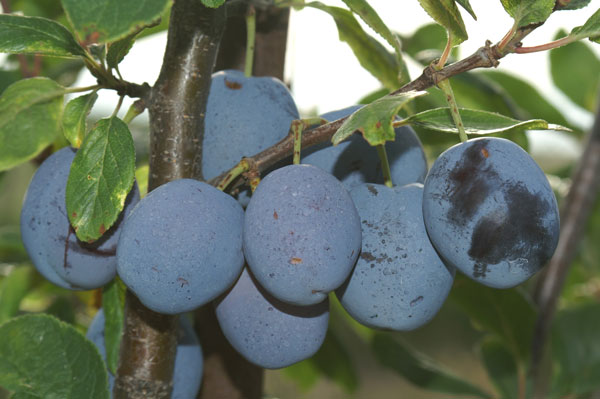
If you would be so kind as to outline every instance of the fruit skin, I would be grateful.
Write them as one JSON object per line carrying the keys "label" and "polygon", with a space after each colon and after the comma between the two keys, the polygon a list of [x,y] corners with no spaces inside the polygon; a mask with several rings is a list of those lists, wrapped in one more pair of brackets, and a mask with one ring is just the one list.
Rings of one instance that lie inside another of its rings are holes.
{"label": "fruit skin", "polygon": [[[203,353],[197,336],[189,320],[185,317],[179,318],[179,330],[177,340],[177,345],[173,376],[173,389],[171,399],[186,399],[195,398],[199,390],[201,384],[203,373]],[[86,334],[86,338],[93,342],[98,349],[103,359],[106,360],[106,352],[104,331],[105,325],[105,317],[102,309],[99,309],[91,323]],[[115,377],[110,371],[108,371],[109,381],[109,391],[112,395]]]}
{"label": "fruit skin", "polygon": [[245,268],[235,286],[225,295],[216,302],[216,314],[222,331],[234,348],[249,361],[263,368],[274,369],[288,366],[310,357],[319,349],[325,338],[328,326],[329,314],[329,301],[327,297],[320,303],[308,306],[297,306],[284,303],[271,296],[262,288]]}
{"label": "fruit skin", "polygon": [[543,267],[552,255],[558,243],[559,231],[559,214],[555,197],[543,172],[528,154],[513,142],[498,138],[479,138],[453,146],[440,155],[432,167],[425,182],[423,206],[425,224],[431,240],[441,256],[468,276],[485,285],[497,288],[508,288],[520,284]]}
{"label": "fruit skin", "polygon": [[352,274],[343,286],[335,291],[342,305],[354,319],[370,327],[402,331],[415,329],[430,321],[442,306],[453,284],[455,269],[444,264],[430,242],[423,222],[422,209],[423,186],[417,182],[406,186],[390,188],[383,185],[363,184],[354,188],[350,193],[361,217],[362,233],[362,250]]}
{"label": "fruit skin", "polygon": [[[302,163],[314,165],[332,174],[342,182],[348,190],[363,183],[371,183],[384,184],[380,161],[376,149],[368,144],[361,136],[355,134],[335,147],[328,142],[310,147],[302,152]],[[407,125],[395,129],[397,140],[385,143],[393,183],[399,186],[415,182],[423,182],[428,170],[426,158],[421,143],[413,129]],[[330,121],[345,117],[359,109],[363,106],[357,105],[323,114],[322,117]]]}
{"label": "fruit skin", "polygon": [[[49,156],[37,170],[28,188],[22,208],[20,221],[22,241],[35,267],[48,280],[61,287],[74,290],[86,290],[98,288],[112,280],[116,273],[116,247],[121,228],[123,216],[129,213],[141,198],[136,183],[126,199],[124,210],[113,226],[96,242],[90,244],[79,241],[71,227],[67,216],[65,199],[66,185],[71,165],[76,151],[68,146]],[[65,245],[68,238],[68,249],[65,253]]]}
{"label": "fruit skin", "polygon": [[230,196],[205,183],[190,179],[180,179],[165,184],[152,191],[140,201],[125,221],[117,249],[117,272],[123,281],[136,295],[145,306],[159,313],[176,314],[192,310],[212,300],[225,291],[235,282],[243,267],[242,238],[243,211],[240,205]]}
{"label": "fruit skin", "polygon": [[323,301],[328,293],[340,286],[350,273],[360,250],[361,240],[360,218],[350,197],[343,185],[335,177],[311,165],[288,165],[267,175],[258,186],[246,210],[244,225],[244,253],[248,264],[255,277],[268,292],[279,300],[296,305],[311,305]]}
{"label": "fruit skin", "polygon": [[210,179],[232,168],[245,156],[251,156],[273,145],[287,135],[292,121],[299,118],[298,110],[287,87],[278,79],[270,77],[245,77],[241,71],[227,70],[214,73],[212,77],[210,92],[208,97],[205,122],[202,161],[203,174],[206,179]]}

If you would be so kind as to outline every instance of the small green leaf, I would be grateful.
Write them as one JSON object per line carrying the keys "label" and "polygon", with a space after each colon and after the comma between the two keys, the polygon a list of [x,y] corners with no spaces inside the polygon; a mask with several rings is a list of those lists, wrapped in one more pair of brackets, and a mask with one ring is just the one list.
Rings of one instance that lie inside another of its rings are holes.
{"label": "small green leaf", "polygon": [[204,4],[206,7],[213,8],[217,8],[224,4],[225,0],[201,0],[203,5]]}
{"label": "small green leaf", "polygon": [[588,38],[595,42],[600,42],[600,9],[598,9],[585,23],[583,26],[577,27],[572,30],[569,36],[575,37],[577,41],[584,38]]}
{"label": "small green leaf", "polygon": [[11,168],[34,157],[58,137],[60,130],[60,116],[62,111],[65,88],[50,79],[38,77],[19,81],[8,87],[0,97],[0,171]]}
{"label": "small green leaf", "polygon": [[64,135],[74,148],[79,148],[81,145],[85,135],[87,127],[86,120],[98,96],[96,92],[92,92],[92,93],[78,97],[68,102],[64,110],[62,122]]}
{"label": "small green leaf", "polygon": [[103,288],[102,299],[102,307],[104,311],[105,319],[104,335],[108,369],[115,375],[117,370],[119,358],[119,352],[124,319],[124,312],[125,294],[126,288],[123,282],[118,278],[116,278]]}
{"label": "small green leaf", "polygon": [[391,90],[397,89],[400,85],[402,81],[399,77],[405,75],[404,68],[399,62],[398,58],[389,52],[382,44],[366,33],[351,12],[343,8],[327,6],[319,2],[312,2],[305,5],[308,7],[319,9],[328,13],[332,16],[336,24],[338,31],[340,40],[346,42],[350,47],[354,53],[362,67],[368,71],[383,84],[382,85]]}
{"label": "small green leaf", "polygon": [[452,45],[455,46],[468,39],[468,35],[462,17],[454,0],[418,0],[424,10],[429,14],[432,19],[445,28],[449,33],[452,39]]}
{"label": "small green leaf", "polygon": [[114,0],[62,0],[63,8],[77,35],[82,42],[89,43],[104,43],[116,41],[155,22],[160,17],[170,4],[170,0],[138,0],[134,1]]}
{"label": "small green leaf", "polygon": [[35,273],[32,267],[28,266],[20,266],[14,268],[12,272],[0,282],[0,324],[17,315],[21,301],[27,294],[33,285]]}
{"label": "small green leaf", "polygon": [[19,317],[2,324],[0,329],[0,386],[14,392],[14,398],[109,399],[108,377],[104,363],[96,347],[74,328],[50,316],[39,314]]}
{"label": "small green leaf", "polygon": [[116,117],[101,119],[87,136],[73,161],[66,188],[66,203],[69,219],[76,232],[78,238],[85,242],[92,242],[98,238],[113,225],[123,208],[126,197],[133,184],[135,169],[135,151],[131,134],[126,124]]}
{"label": "small green leaf", "polygon": [[526,26],[531,24],[544,22],[552,13],[555,5],[555,0],[500,0],[506,12],[515,20],[515,26],[518,28]]}
{"label": "small green leaf", "polygon": [[528,359],[530,351],[536,313],[532,305],[518,289],[511,289],[501,290],[491,289],[462,276],[457,276],[454,286],[448,298],[460,306],[479,329],[495,335],[507,346],[514,357],[520,360]]}
{"label": "small green leaf", "polygon": [[442,392],[446,394],[461,395],[467,395],[480,398],[491,398],[492,396],[480,388],[451,374],[438,366],[434,366],[433,361],[429,359],[425,359],[422,355],[413,353],[404,346],[387,334],[376,332],[371,342],[372,351],[376,358],[382,365],[395,371],[413,384],[421,388],[431,391]]}
{"label": "small green leaf", "polygon": [[[550,66],[551,74],[554,84],[570,98],[575,103],[581,107],[591,112],[596,112],[598,89],[600,86],[600,61],[588,45],[583,42],[575,42],[565,46],[550,50]],[[565,32],[562,31],[557,34],[556,39],[565,36]]]}
{"label": "small green leaf", "polygon": [[[542,119],[536,119],[525,121],[521,121],[496,113],[485,111],[469,109],[460,109],[460,114],[467,134],[476,135],[484,135],[526,130],[530,129],[543,130],[556,130],[571,131],[567,128],[559,125],[550,124]],[[404,120],[408,124],[414,124],[432,130],[441,132],[458,134],[448,106],[429,110],[411,116]]]}
{"label": "small green leaf", "polygon": [[489,377],[491,381],[503,399],[511,399],[519,397],[519,392],[518,369],[517,363],[511,353],[501,341],[494,337],[487,336],[481,344],[480,351],[482,359]]}
{"label": "small green leaf", "polygon": [[554,322],[551,341],[555,373],[552,379],[553,397],[560,398],[567,396],[573,397],[597,391],[600,387],[600,340],[598,334],[600,330],[600,303],[593,302],[573,308],[559,311]]}
{"label": "small green leaf", "polygon": [[110,46],[106,58],[107,63],[110,68],[117,68],[118,64],[122,61],[129,52],[134,43],[137,32],[109,45]]}
{"label": "small green leaf", "polygon": [[401,108],[413,99],[427,93],[411,91],[412,92],[402,93],[392,96],[383,97],[361,108],[346,119],[342,125],[334,135],[331,141],[335,146],[358,130],[369,144],[373,146],[383,144],[387,141],[393,141],[395,138],[395,130],[392,123]]}
{"label": "small green leaf", "polygon": [[420,27],[409,37],[402,37],[402,47],[404,52],[408,54],[413,58],[420,62],[424,58],[421,53],[424,51],[431,53],[434,49],[436,53],[434,57],[429,56],[426,58],[438,58],[447,42],[447,33],[444,27],[435,23],[431,23]]}
{"label": "small green leaf", "polygon": [[85,57],[85,51],[77,42],[69,31],[62,25],[57,22],[48,19],[36,17],[29,17],[6,14],[0,14],[0,52],[8,53],[39,54],[60,57],[77,57],[81,56]]}
{"label": "small green leaf", "polygon": [[474,11],[471,6],[469,0],[455,0],[474,18],[472,19],[477,20],[476,13],[475,15]]}

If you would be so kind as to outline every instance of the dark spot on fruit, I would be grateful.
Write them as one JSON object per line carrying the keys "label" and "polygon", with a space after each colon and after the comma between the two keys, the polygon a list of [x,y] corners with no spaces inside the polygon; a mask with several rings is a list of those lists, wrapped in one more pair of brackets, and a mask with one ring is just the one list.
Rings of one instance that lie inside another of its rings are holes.
{"label": "dark spot on fruit", "polygon": [[482,148],[481,150],[481,154],[486,158],[490,157],[489,156],[489,153],[487,149],[486,148]]}
{"label": "dark spot on fruit", "polygon": [[547,214],[553,212],[553,204],[540,196],[530,192],[522,183],[507,186],[504,191],[504,198],[508,206],[508,212],[493,212],[486,215],[479,220],[474,229],[468,254],[476,263],[485,264],[497,264],[504,260],[517,261],[518,266],[532,270],[540,268],[551,258],[555,244],[553,231],[545,227],[543,221]]}
{"label": "dark spot on fruit", "polygon": [[488,269],[488,265],[486,264],[480,263],[476,263],[473,267],[473,277],[476,278],[485,278],[487,274]]}
{"label": "dark spot on fruit", "polygon": [[242,88],[242,86],[240,83],[232,81],[225,79],[224,82],[227,88],[234,90],[238,90]]}
{"label": "dark spot on fruit", "polygon": [[368,190],[374,195],[377,196],[378,194],[378,192],[376,188],[372,185],[367,185]]}
{"label": "dark spot on fruit", "polygon": [[458,225],[464,224],[465,221],[474,215],[493,189],[494,184],[498,182],[498,173],[486,164],[486,159],[482,154],[481,150],[486,143],[484,140],[473,142],[469,148],[465,150],[461,159],[449,174],[450,180],[447,192],[451,206],[448,211],[447,217],[451,221]]}
{"label": "dark spot on fruit", "polygon": [[181,277],[178,277],[177,280],[181,285],[182,288],[185,285],[189,285],[189,282],[185,279]]}
{"label": "dark spot on fruit", "polygon": [[410,302],[410,305],[411,307],[416,305],[422,301],[423,300],[423,296],[419,296],[417,297]]}
{"label": "dark spot on fruit", "polygon": [[370,262],[376,260],[376,257],[370,252],[363,251],[360,256],[360,258]]}
{"label": "dark spot on fruit", "polygon": [[302,263],[302,259],[300,258],[294,257],[290,259],[290,264],[295,265]]}
{"label": "dark spot on fruit", "polygon": [[276,220],[278,220],[278,215],[276,211],[274,211],[273,214],[273,218]]}

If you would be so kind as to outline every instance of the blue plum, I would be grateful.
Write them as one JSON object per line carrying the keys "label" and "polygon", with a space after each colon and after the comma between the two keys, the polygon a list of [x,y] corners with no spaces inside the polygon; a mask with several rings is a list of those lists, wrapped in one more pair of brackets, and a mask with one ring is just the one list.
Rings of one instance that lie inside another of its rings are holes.
{"label": "blue plum", "polygon": [[244,225],[244,253],[250,269],[259,282],[271,295],[285,302],[298,305],[309,305],[322,302],[329,293],[341,285],[350,273],[360,250],[361,240],[360,218],[350,197],[343,185],[333,176],[312,165],[289,165],[269,173],[258,186],[246,210]]}
{"label": "blue plum", "polygon": [[212,300],[229,288],[240,274],[243,266],[242,239],[243,211],[240,205],[230,196],[205,183],[190,179],[180,179],[165,184],[152,191],[140,201],[125,221],[118,244],[117,253],[117,272],[128,288],[132,290],[144,305],[158,313],[175,314],[192,310]]}
{"label": "blue plum", "polygon": [[[173,374],[173,389],[171,399],[190,399],[195,398],[199,390],[201,384],[203,373],[203,353],[197,336],[189,320],[185,317],[180,317],[179,322],[179,331],[177,339],[177,344],[176,355]],[[105,317],[102,309],[99,309],[88,329],[86,337],[96,345],[103,359],[106,359],[105,334],[104,335],[105,323]],[[109,387],[112,398],[112,393],[114,385],[115,376],[109,371]]]}
{"label": "blue plum", "polygon": [[319,349],[325,338],[328,326],[329,314],[329,301],[327,297],[320,303],[308,306],[291,305],[280,301],[268,294],[255,280],[245,268],[235,286],[225,295],[216,302],[216,315],[222,331],[233,347],[249,361],[263,368],[273,369],[285,367],[310,357]]}
{"label": "blue plum", "polygon": [[206,179],[211,179],[235,166],[245,156],[251,156],[273,145],[287,135],[292,121],[299,118],[298,111],[289,91],[281,81],[270,77],[245,77],[241,71],[227,70],[213,74],[206,112],[202,159],[203,174]]}
{"label": "blue plum", "polygon": [[424,220],[431,240],[441,256],[468,276],[481,283],[496,288],[507,288],[520,284],[542,268],[552,255],[558,242],[559,232],[559,215],[555,196],[543,172],[529,155],[516,144],[508,140],[497,138],[479,138],[453,146],[440,155],[432,167],[425,181],[423,206]]}
{"label": "blue plum", "polygon": [[136,183],[126,199],[124,211],[114,225],[96,242],[89,244],[78,240],[69,222],[66,211],[65,192],[71,164],[75,155],[75,149],[67,147],[56,152],[46,159],[36,172],[28,188],[22,208],[20,222],[23,243],[34,265],[43,276],[53,283],[64,288],[78,290],[86,290],[100,287],[112,280],[116,273],[116,247],[121,228],[123,216],[128,214],[139,200],[140,196]]}
{"label": "blue plum", "polygon": [[[332,146],[331,143],[322,143],[307,149],[302,153],[302,162],[316,166],[332,174],[344,184],[348,190],[362,183],[383,183],[383,177],[380,161],[376,149],[368,144],[363,138],[356,134],[336,146]],[[396,140],[385,144],[393,182],[400,186],[415,182],[423,182],[427,173],[427,162],[421,143],[413,129],[408,126],[396,128]],[[351,114],[362,107],[358,105],[323,114],[322,117],[330,121],[345,117]]]}
{"label": "blue plum", "polygon": [[452,286],[455,272],[454,267],[447,267],[439,257],[429,239],[423,222],[422,205],[423,186],[418,182],[401,187],[390,188],[383,185],[363,184],[354,188],[350,193],[361,217],[362,229],[362,250],[352,274],[343,286],[338,289],[336,293],[342,305],[354,319],[370,327],[403,331],[418,328],[433,318],[444,302]]}

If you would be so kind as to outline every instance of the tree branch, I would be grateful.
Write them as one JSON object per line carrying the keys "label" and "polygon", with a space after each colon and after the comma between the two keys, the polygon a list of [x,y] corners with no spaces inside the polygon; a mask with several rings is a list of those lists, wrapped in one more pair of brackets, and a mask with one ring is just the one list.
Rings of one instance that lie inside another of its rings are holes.
{"label": "tree branch", "polygon": [[[159,77],[147,100],[150,117],[150,152],[149,191],[167,182],[181,178],[191,178],[202,179],[201,164],[202,142],[205,110],[212,71],[225,21],[225,7],[214,9],[206,8],[199,1],[177,0],[173,5],[164,60]],[[169,398],[172,387],[171,381],[175,357],[178,322],[176,316],[157,314],[144,307],[134,295],[128,291],[125,312],[125,322],[114,394],[115,399],[128,398],[139,398],[156,399]]]}

